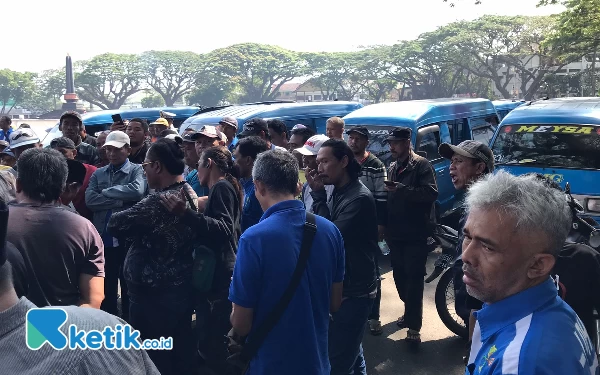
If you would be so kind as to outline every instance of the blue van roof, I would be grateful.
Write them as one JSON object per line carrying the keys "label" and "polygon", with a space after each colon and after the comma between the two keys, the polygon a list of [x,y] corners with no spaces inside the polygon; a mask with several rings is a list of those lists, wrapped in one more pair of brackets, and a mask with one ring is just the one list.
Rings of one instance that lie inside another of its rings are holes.
{"label": "blue van roof", "polygon": [[127,120],[137,117],[145,119],[159,118],[161,110],[175,114],[177,118],[184,119],[198,112],[201,108],[194,106],[189,106],[187,107],[168,107],[146,108],[123,109],[109,110],[105,110],[87,113],[82,116],[83,121],[86,126],[90,126],[104,124],[112,124],[113,122],[111,115],[120,114],[123,119]]}
{"label": "blue van roof", "polygon": [[511,100],[508,99],[504,100],[498,100],[492,101],[492,103],[497,110],[511,110],[516,108],[526,103],[524,100]]}
{"label": "blue van roof", "polygon": [[192,117],[185,121],[181,128],[187,125],[216,124],[225,116],[232,116],[236,118],[241,126],[248,119],[258,117],[267,119],[274,118],[282,119],[291,118],[308,115],[312,117],[329,117],[337,115],[340,113],[348,113],[363,107],[363,105],[357,102],[343,101],[326,101],[322,102],[284,103],[234,105],[208,112],[202,113]]}
{"label": "blue van roof", "polygon": [[518,107],[509,113],[503,120],[500,125],[537,123],[540,124],[549,124],[553,123],[558,124],[585,124],[600,125],[600,98],[592,97],[582,97],[578,98],[559,98],[535,101]]}
{"label": "blue van roof", "polygon": [[442,99],[433,99],[392,102],[373,104],[357,110],[344,117],[345,124],[350,125],[394,125],[417,126],[424,124],[450,120],[459,117],[463,117],[482,116],[497,113],[491,101],[485,99],[475,98],[471,99],[457,98],[444,98]]}

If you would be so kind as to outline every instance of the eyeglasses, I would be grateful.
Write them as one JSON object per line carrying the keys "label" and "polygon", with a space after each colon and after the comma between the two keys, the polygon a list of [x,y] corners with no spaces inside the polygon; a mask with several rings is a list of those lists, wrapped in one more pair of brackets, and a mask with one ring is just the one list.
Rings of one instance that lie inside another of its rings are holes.
{"label": "eyeglasses", "polygon": [[157,162],[158,161],[148,161],[150,162],[145,162],[141,164],[142,167],[145,171],[145,168],[146,166]]}

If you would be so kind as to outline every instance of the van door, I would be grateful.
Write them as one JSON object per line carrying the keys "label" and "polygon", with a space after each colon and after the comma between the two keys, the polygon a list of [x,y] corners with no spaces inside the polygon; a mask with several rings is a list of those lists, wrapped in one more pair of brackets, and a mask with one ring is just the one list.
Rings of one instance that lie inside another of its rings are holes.
{"label": "van door", "polygon": [[421,128],[418,130],[415,148],[416,152],[422,152],[426,153],[426,157],[432,165],[435,171],[439,195],[437,204],[436,213],[439,217],[444,217],[452,211],[455,194],[455,190],[449,175],[449,171],[450,161],[441,157],[438,151],[439,145],[441,144],[440,137],[440,126],[447,127],[446,123],[441,125],[432,125]]}

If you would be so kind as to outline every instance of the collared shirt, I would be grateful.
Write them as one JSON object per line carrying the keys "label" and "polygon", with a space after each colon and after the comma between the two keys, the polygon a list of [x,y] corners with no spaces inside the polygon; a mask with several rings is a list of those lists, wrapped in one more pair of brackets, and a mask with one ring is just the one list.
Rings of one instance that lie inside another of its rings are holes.
{"label": "collared shirt", "polygon": [[241,227],[242,233],[247,229],[252,226],[258,223],[263,215],[263,211],[258,200],[255,195],[255,186],[251,177],[247,178],[240,179],[240,183],[242,184],[244,192],[244,200],[242,213],[241,220]]}
{"label": "collared shirt", "polygon": [[113,212],[118,212],[132,206],[143,198],[146,191],[146,181],[144,177],[142,165],[132,163],[127,159],[121,168],[116,168],[110,164],[95,171],[90,179],[88,187],[85,192],[86,204],[89,209],[94,212],[93,218],[93,222],[100,234],[104,236],[106,225]]}
{"label": "collared shirt", "polygon": [[75,160],[79,161],[85,164],[94,165],[99,162],[99,157],[98,153],[97,148],[88,144],[84,142],[80,142],[76,147],[77,153],[75,157]]}
{"label": "collared shirt", "polygon": [[7,132],[3,131],[5,130],[0,130],[0,140],[4,140],[5,141],[10,142],[10,136],[14,131],[15,130],[11,127],[10,126]]}
{"label": "collared shirt", "polygon": [[486,305],[479,311],[475,313],[477,320],[473,335],[470,358],[465,375],[535,374],[596,375],[600,373],[594,347],[581,321],[570,307],[559,297],[553,280],[549,278],[545,282],[492,304]]}
{"label": "collared shirt", "polygon": [[[332,283],[340,283],[344,279],[345,255],[342,237],[335,225],[322,217],[316,216],[317,229],[306,268],[294,296],[280,319],[269,333],[251,362],[247,374],[329,375],[330,369],[328,346],[329,310]],[[302,202],[294,199],[276,204],[266,210],[259,223],[247,229],[240,239],[234,272],[228,299],[237,305],[255,310],[251,329],[257,330],[282,296],[290,281],[298,260],[306,215]],[[253,331],[249,335],[251,341]]]}
{"label": "collared shirt", "polygon": [[[310,194],[312,190],[306,181],[303,185],[303,187],[301,195],[301,199],[304,203],[306,209],[308,213],[313,213],[313,198],[311,194]],[[334,190],[334,185],[325,185],[325,188],[327,196],[327,201],[329,201]]]}
{"label": "collared shirt", "polygon": [[[97,374],[98,369],[102,368],[102,374],[113,375],[122,374],[159,375],[159,372],[144,350],[110,350],[102,347],[98,350],[81,349],[69,350],[56,350],[47,343],[37,350],[31,350],[25,344],[27,322],[26,317],[28,311],[37,306],[24,297],[19,300],[17,304],[0,313],[0,361],[3,374],[20,374],[24,375],[45,374],[78,375]],[[126,325],[126,322],[99,309],[66,306],[62,307],[67,313],[67,320],[59,329],[67,337],[70,324],[80,330],[89,332],[93,330],[103,331],[106,326]]]}
{"label": "collared shirt", "polygon": [[210,189],[207,187],[201,186],[198,178],[198,174],[197,169],[193,169],[184,177],[186,181],[192,188],[198,197],[204,197],[209,195],[209,193]]}
{"label": "collared shirt", "polygon": [[128,158],[132,163],[141,164],[144,162],[147,152],[151,144],[149,141],[145,140],[143,144],[140,149],[139,149],[134,153],[130,154]]}

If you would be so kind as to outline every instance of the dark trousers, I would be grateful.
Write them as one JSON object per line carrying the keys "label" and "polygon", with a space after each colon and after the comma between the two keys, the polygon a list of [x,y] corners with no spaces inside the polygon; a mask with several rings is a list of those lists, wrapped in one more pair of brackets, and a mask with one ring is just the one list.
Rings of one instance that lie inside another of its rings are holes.
{"label": "dark trousers", "polygon": [[367,323],[367,319],[372,307],[373,299],[366,298],[348,298],[343,301],[339,310],[332,315],[329,328],[329,356],[331,367],[331,375],[366,375],[366,365],[363,353],[362,341]]}
{"label": "dark trousers", "polygon": [[380,318],[381,291],[381,270],[379,266],[379,259],[380,254],[376,252],[375,259],[375,263],[377,278],[377,292],[375,300],[373,301],[373,305],[370,314],[368,318],[370,320],[379,320]]}
{"label": "dark trousers", "polygon": [[175,287],[152,292],[147,291],[141,292],[130,286],[129,292],[130,302],[130,322],[133,328],[140,331],[141,340],[173,337],[173,350],[147,350],[148,354],[162,375],[180,375],[195,374],[195,355],[193,335],[191,324],[193,308],[193,301],[191,288]]}
{"label": "dark trousers", "polygon": [[127,285],[123,276],[123,265],[127,252],[127,248],[122,245],[117,247],[105,247],[104,251],[105,259],[105,268],[104,291],[105,297],[101,305],[102,310],[116,316],[119,316],[118,311],[119,281],[121,288],[121,301],[122,313],[121,317],[127,321],[129,318],[129,300],[127,290]]}
{"label": "dark trousers", "polygon": [[396,241],[387,241],[390,250],[391,262],[395,284],[400,298],[405,304],[404,322],[409,329],[420,331],[422,326],[423,306],[424,278],[426,271],[426,263],[428,253],[426,243],[419,244],[415,243],[407,243]]}
{"label": "dark trousers", "polygon": [[202,356],[211,368],[223,373],[225,366],[225,361],[228,355],[227,344],[225,337],[231,329],[230,317],[232,310],[232,303],[226,298],[212,299],[204,295],[197,297],[195,306],[196,312],[196,328],[197,346]]}

